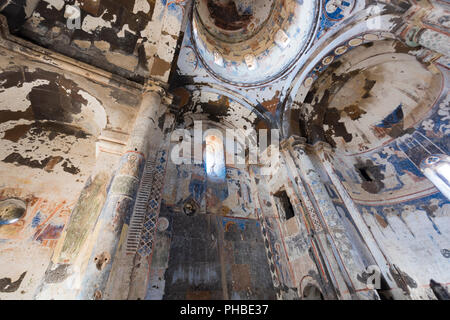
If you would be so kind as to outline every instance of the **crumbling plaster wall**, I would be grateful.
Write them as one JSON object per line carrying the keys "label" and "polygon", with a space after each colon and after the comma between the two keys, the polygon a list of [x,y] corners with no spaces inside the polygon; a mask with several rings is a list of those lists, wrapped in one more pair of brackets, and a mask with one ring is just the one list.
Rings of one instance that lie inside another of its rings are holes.
{"label": "crumbling plaster wall", "polygon": [[[418,168],[421,160],[430,154],[437,153],[448,154],[448,135],[446,131],[447,121],[445,115],[448,108],[448,94],[443,94],[426,118],[419,121],[412,133],[395,140],[382,147],[352,156],[347,154],[335,154],[330,156],[334,171],[357,205],[366,223],[370,228],[374,236],[391,263],[395,265],[411,279],[410,288],[415,298],[425,298],[431,294],[425,290],[431,279],[446,285],[449,283],[448,272],[448,230],[450,209],[449,202],[421,172]],[[364,168],[373,176],[373,181],[367,181],[360,173],[360,168]]]}
{"label": "crumbling plaster wall", "polygon": [[[29,159],[33,165],[38,165],[46,168],[46,161],[56,168],[54,174],[72,169],[76,187],[71,186],[72,181],[61,176],[53,183],[64,187],[63,203],[70,194],[71,205],[63,222],[59,224],[49,251],[37,260],[39,264],[38,275],[29,281],[30,286],[23,288],[29,297],[44,299],[61,298],[74,298],[73,293],[80,288],[80,267],[84,268],[95,240],[95,223],[105,201],[110,180],[114,173],[118,159],[132,129],[136,114],[141,102],[142,88],[139,84],[145,82],[150,77],[163,83],[168,79],[180,29],[183,23],[184,11],[191,1],[123,1],[119,3],[111,1],[50,1],[41,1],[29,19],[17,29],[15,34],[52,50],[46,50],[8,35],[4,44],[6,49],[16,52],[23,51],[30,60],[45,61],[49,63],[34,63],[12,59],[18,66],[15,71],[24,78],[5,95],[11,96],[19,91],[23,106],[30,102],[29,112],[13,116],[31,122],[37,111],[36,119],[48,125],[54,121],[65,125],[67,121],[89,139],[90,144],[87,148],[77,145],[72,150],[63,150],[64,155],[79,167],[70,167],[57,156],[49,160]],[[70,29],[64,16],[69,5],[81,7],[80,29]],[[12,292],[16,292],[21,282],[30,280],[25,274],[3,278],[6,288],[10,287],[9,282],[19,278]],[[9,122],[8,137],[15,137],[26,129]],[[57,142],[52,131],[49,135],[51,147]],[[10,256],[16,263],[20,257],[13,250]],[[31,83],[29,72],[37,78],[35,83]],[[90,166],[86,169],[79,162],[89,162]],[[63,228],[66,221],[71,221],[70,228]],[[73,150],[79,151],[81,159],[75,153],[72,157]],[[28,243],[20,243],[21,247],[28,248]],[[123,78],[134,80],[138,83],[131,83]],[[73,208],[73,219],[68,219]],[[89,155],[84,155],[84,149],[88,149]],[[44,145],[48,141],[41,139]],[[59,161],[63,166],[60,170]]]}
{"label": "crumbling plaster wall", "polygon": [[[16,51],[17,44],[2,38],[0,69],[0,142],[2,147],[0,153],[0,201],[13,198],[22,201],[26,207],[25,215],[17,222],[9,225],[0,225],[0,299],[32,299],[42,281],[54,282],[63,281],[64,274],[61,269],[49,274],[47,269],[54,250],[84,185],[92,183],[89,177],[96,165],[96,139],[107,130],[126,141],[140,103],[140,89],[106,82],[101,83],[55,66],[61,61],[50,55],[41,60],[41,56],[29,48],[24,55]],[[108,181],[107,176],[99,187],[106,189]]]}
{"label": "crumbling plaster wall", "polygon": [[[295,60],[308,46],[313,36],[316,26],[320,3],[316,1],[273,1],[273,3],[257,2],[245,5],[244,9],[248,19],[247,25],[243,24],[239,29],[241,35],[251,33],[244,38],[236,41],[235,36],[229,35],[215,24],[202,22],[205,21],[214,20],[214,11],[211,6],[216,5],[214,0],[208,0],[209,11],[205,9],[206,1],[198,1],[194,11],[194,19],[192,32],[194,48],[205,67],[221,79],[227,82],[245,84],[267,82],[291,65]],[[223,16],[226,16],[230,8],[222,8]],[[260,15],[268,17],[261,21]],[[272,63],[276,56],[278,64]],[[235,12],[234,17],[240,14]],[[255,30],[249,31],[252,26]],[[241,5],[237,5],[237,11]]]}
{"label": "crumbling plaster wall", "polygon": [[301,129],[311,144],[321,141],[326,141],[343,152],[350,154],[355,154],[376,148],[402,135],[427,114],[439,95],[442,87],[442,77],[439,70],[421,62],[417,56],[417,50],[412,50],[399,42],[390,40],[385,40],[367,43],[352,49],[329,65],[315,82],[305,97],[294,102],[296,110],[301,108]]}

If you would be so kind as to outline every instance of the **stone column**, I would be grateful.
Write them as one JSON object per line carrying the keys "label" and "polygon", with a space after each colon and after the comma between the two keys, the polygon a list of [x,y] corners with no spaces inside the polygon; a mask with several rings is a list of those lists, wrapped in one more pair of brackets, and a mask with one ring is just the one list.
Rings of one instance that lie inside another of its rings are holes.
{"label": "stone column", "polygon": [[123,225],[129,223],[146,160],[155,152],[162,135],[162,131],[158,125],[158,121],[168,108],[161,102],[165,95],[164,89],[155,83],[147,84],[135,123],[124,153],[112,178],[104,206],[97,221],[94,233],[98,235],[90,255],[81,285],[81,291],[77,298],[82,299],[102,299],[103,295],[111,270],[112,261],[115,257],[119,242],[125,238]]}
{"label": "stone column", "polygon": [[352,248],[352,240],[348,238],[345,228],[321,178],[304,138],[293,136],[283,142],[282,146],[287,165],[297,185],[299,193],[304,200],[304,205],[309,217],[309,222],[313,231],[313,237],[317,244],[319,252],[323,259],[323,263],[329,274],[332,282],[338,293],[340,299],[377,299],[378,295],[375,290],[368,289],[366,285],[357,280],[357,274],[361,274],[367,269],[357,251]]}

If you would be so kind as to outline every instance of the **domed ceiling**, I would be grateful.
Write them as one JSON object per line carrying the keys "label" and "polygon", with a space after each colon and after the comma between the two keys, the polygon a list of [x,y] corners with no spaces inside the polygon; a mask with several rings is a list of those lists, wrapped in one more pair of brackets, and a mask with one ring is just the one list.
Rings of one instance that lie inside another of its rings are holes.
{"label": "domed ceiling", "polygon": [[224,81],[237,84],[257,84],[267,82],[275,78],[292,65],[295,61],[307,48],[315,32],[321,1],[307,0],[301,1],[285,0],[196,0],[193,15],[193,42],[199,56],[205,65],[215,76]]}

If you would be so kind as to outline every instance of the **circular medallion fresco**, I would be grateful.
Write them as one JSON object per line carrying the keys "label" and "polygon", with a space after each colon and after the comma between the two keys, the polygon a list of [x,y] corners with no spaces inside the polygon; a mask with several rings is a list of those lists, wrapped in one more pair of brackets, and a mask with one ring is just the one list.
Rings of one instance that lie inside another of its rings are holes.
{"label": "circular medallion fresco", "polygon": [[265,83],[279,76],[295,62],[306,49],[310,43],[316,29],[321,2],[316,0],[196,0],[193,13],[192,30],[192,37],[198,55],[208,70],[223,81],[245,85]]}

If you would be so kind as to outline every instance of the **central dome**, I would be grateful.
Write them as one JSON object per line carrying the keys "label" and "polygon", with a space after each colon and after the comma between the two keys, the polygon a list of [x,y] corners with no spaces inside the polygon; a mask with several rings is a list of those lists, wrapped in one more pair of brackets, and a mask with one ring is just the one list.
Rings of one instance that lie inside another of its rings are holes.
{"label": "central dome", "polygon": [[321,1],[311,0],[196,0],[193,16],[193,28],[192,37],[198,54],[206,67],[217,77],[224,81],[244,85],[250,85],[259,84],[270,81],[280,75],[295,62],[308,46],[314,34]]}
{"label": "central dome", "polygon": [[247,40],[260,31],[269,18],[273,10],[274,6],[275,0],[243,0],[239,1],[221,0],[206,0],[202,1],[197,1],[197,16],[208,32],[214,37],[223,41],[233,43]]}

